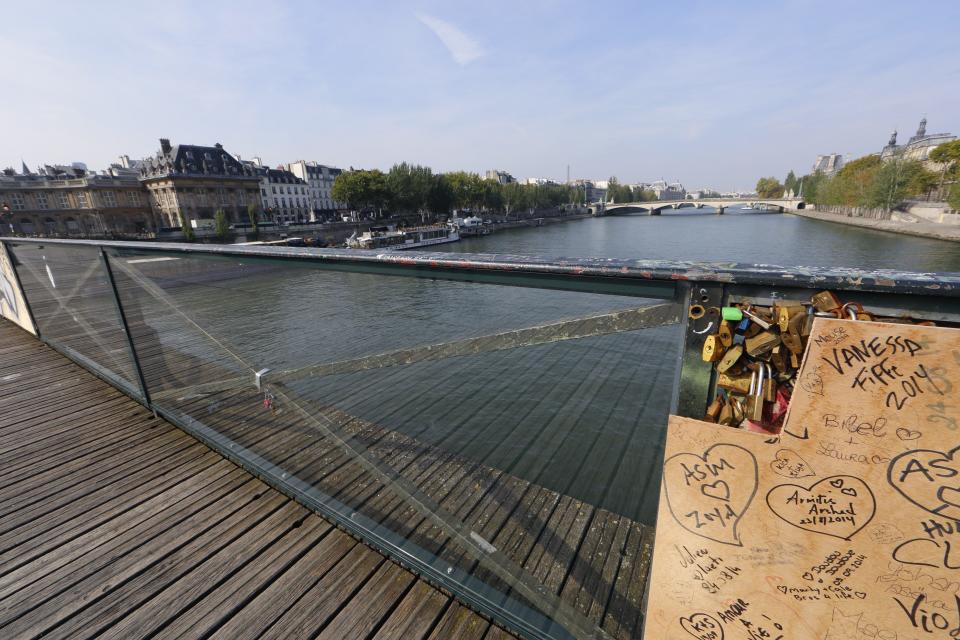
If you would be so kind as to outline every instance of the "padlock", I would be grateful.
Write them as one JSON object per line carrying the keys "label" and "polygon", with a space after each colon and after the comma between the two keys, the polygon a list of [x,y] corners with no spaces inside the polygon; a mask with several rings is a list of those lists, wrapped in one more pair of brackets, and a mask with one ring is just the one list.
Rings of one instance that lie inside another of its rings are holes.
{"label": "padlock", "polygon": [[721,408],[717,418],[717,423],[721,425],[730,426],[734,425],[734,408],[732,402],[726,402]]}
{"label": "padlock", "polygon": [[744,350],[743,345],[736,344],[726,351],[720,361],[715,365],[717,371],[721,373],[725,372],[733,366],[740,358]]}
{"label": "padlock", "polygon": [[725,350],[721,344],[718,336],[714,335],[709,335],[705,340],[702,351],[702,360],[706,362],[715,362],[721,359]]}
{"label": "padlock", "polygon": [[717,395],[714,400],[707,408],[704,419],[709,422],[717,422],[720,414],[723,408],[726,404],[721,396]]}
{"label": "padlock", "polygon": [[[788,331],[780,333],[780,337],[781,341],[791,355],[802,353],[804,346],[801,337],[797,334]],[[791,362],[791,366],[796,367]]]}
{"label": "padlock", "polygon": [[746,416],[750,421],[758,422],[762,421],[764,404],[763,389],[766,378],[766,369],[762,366],[756,371],[752,373],[747,400]]}
{"label": "padlock", "polygon": [[733,326],[731,322],[726,320],[724,320],[720,323],[717,335],[721,344],[725,348],[729,348],[733,343]]}
{"label": "padlock", "polygon": [[734,396],[731,396],[729,402],[732,406],[734,425],[739,426],[745,418],[746,413],[743,401]]}
{"label": "padlock", "polygon": [[779,372],[785,374],[789,372],[789,363],[785,354],[786,349],[782,344],[774,347],[771,351],[771,362],[774,368]]}
{"label": "padlock", "polygon": [[717,378],[717,386],[730,392],[744,395],[749,393],[750,385],[751,375],[745,373],[743,374],[733,375],[726,373],[720,373]]}
{"label": "padlock", "polygon": [[817,311],[826,312],[831,312],[838,309],[842,306],[841,302],[833,292],[829,291],[822,291],[812,296],[811,301]]}
{"label": "padlock", "polygon": [[776,307],[777,311],[777,321],[781,331],[787,331],[790,319],[798,313],[804,312],[804,306],[794,303],[780,304]]}
{"label": "padlock", "polygon": [[757,357],[763,354],[770,352],[776,345],[780,344],[780,337],[778,333],[771,330],[759,333],[754,336],[745,338],[745,349],[748,355],[752,357]]}
{"label": "padlock", "polygon": [[763,392],[763,397],[766,402],[772,402],[776,400],[778,384],[772,368],[770,364],[764,364],[763,366],[766,371],[766,377],[764,381]]}
{"label": "padlock", "polygon": [[861,303],[856,302],[845,303],[841,308],[841,317],[845,317],[852,320],[873,320],[872,315],[866,313]]}
{"label": "padlock", "polygon": [[768,330],[772,326],[771,321],[767,318],[763,317],[762,312],[759,308],[748,306],[742,310],[743,315],[751,320],[763,330]]}
{"label": "padlock", "polygon": [[800,353],[802,353],[802,350],[797,352],[793,352],[791,351],[789,356],[790,362],[791,367],[796,370],[800,368],[801,361],[800,360]]}

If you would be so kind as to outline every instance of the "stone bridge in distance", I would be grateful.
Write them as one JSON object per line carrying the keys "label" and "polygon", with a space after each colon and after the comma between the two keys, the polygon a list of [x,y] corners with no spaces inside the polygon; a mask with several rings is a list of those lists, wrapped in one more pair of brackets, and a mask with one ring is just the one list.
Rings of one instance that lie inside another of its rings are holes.
{"label": "stone bridge in distance", "polygon": [[617,203],[596,203],[589,205],[590,212],[595,216],[620,215],[643,213],[650,215],[661,215],[664,210],[673,209],[714,207],[718,215],[723,215],[726,209],[747,207],[752,208],[761,206],[778,212],[802,210],[807,205],[802,198],[754,198],[712,198],[696,200],[657,201],[645,202]]}

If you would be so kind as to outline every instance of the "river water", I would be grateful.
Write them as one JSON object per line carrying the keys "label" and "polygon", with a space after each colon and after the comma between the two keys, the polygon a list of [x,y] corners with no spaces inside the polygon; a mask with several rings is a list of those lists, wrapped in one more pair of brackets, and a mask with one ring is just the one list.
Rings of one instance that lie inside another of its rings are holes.
{"label": "river water", "polygon": [[960,271],[960,244],[944,241],[900,235],[787,215],[751,212],[733,212],[718,216],[709,209],[694,212],[681,211],[655,216],[639,215],[592,218],[468,239],[438,248],[458,252],[496,253],[502,252],[543,256],[597,257],[635,259],[713,261],[773,264],[788,266],[854,267],[868,269],[885,268],[918,271]]}
{"label": "river water", "polygon": [[[437,448],[647,523],[654,521],[665,424],[681,338],[678,325],[397,365],[301,377],[290,385],[318,405],[333,407],[370,424],[407,435],[425,447]],[[223,344],[256,367],[279,371],[358,359],[417,346],[432,345],[635,307],[648,302],[631,298],[421,279],[332,272],[288,262],[254,268],[238,260],[180,257],[171,262],[134,263],[163,285],[173,302],[189,312],[220,343],[212,343],[162,306],[150,312],[150,295],[140,295],[145,312],[164,343],[202,358],[232,361]],[[674,214],[596,218],[506,231],[435,248],[444,251],[762,263],[792,266],[834,266],[932,271],[960,271],[960,253],[956,244],[872,231],[785,215],[736,213],[721,216],[683,212]]]}

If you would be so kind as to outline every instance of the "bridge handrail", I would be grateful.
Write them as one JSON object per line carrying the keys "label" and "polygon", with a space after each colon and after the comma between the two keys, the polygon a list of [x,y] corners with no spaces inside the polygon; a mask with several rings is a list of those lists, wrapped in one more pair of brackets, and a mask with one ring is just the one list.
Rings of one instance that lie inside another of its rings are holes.
{"label": "bridge handrail", "polygon": [[[407,251],[384,251],[255,245],[223,245],[180,243],[21,238],[9,238],[9,242],[40,245],[63,245],[99,247],[156,252],[306,261],[322,268],[469,281],[468,274],[482,274],[505,284],[521,280],[523,276],[553,277],[553,288],[584,290],[583,288],[562,286],[562,282],[589,279],[651,288],[650,297],[670,298],[667,294],[655,295],[659,285],[668,283],[672,286],[679,281],[706,283],[811,288],[952,297],[960,295],[960,272],[916,272],[888,269],[869,270],[852,268],[805,266],[788,267],[779,265],[730,262],[705,262],[528,256],[513,254],[485,254]],[[623,295],[642,295],[637,289],[622,289]],[[529,286],[546,286],[547,282],[539,281]]]}

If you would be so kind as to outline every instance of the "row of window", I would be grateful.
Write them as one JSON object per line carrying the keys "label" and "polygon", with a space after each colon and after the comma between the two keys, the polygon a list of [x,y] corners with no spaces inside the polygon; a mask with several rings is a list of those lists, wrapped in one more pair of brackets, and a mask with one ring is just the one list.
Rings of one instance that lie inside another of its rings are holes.
{"label": "row of window", "polygon": [[[67,191],[52,191],[48,192],[40,192],[33,194],[36,209],[43,210],[54,208],[67,209],[73,208]],[[116,192],[109,190],[98,190],[97,194],[103,207],[114,207],[126,205],[136,207],[142,205],[141,193],[137,191],[131,191],[125,192],[125,202],[120,205]],[[9,204],[13,210],[27,210],[27,200],[24,193],[14,191],[10,196]],[[76,208],[90,208],[95,205],[91,202],[90,192],[84,191],[73,191],[77,203]]]}
{"label": "row of window", "polygon": [[[306,195],[306,191],[304,186],[295,185],[291,187],[290,185],[286,185],[286,191],[284,191],[284,186],[280,185],[279,189],[280,189],[279,193],[294,194]],[[277,185],[271,185],[271,194],[278,194]],[[265,189],[262,189],[264,195],[266,195]]]}
{"label": "row of window", "polygon": [[[240,206],[247,206],[247,195],[244,189],[227,189],[220,186],[211,192],[204,188],[196,188],[193,193],[199,206],[233,206],[235,203]],[[156,203],[162,207],[176,208],[178,204],[178,194],[182,199],[186,192],[182,191],[178,193],[173,189],[159,189],[154,191]]]}

